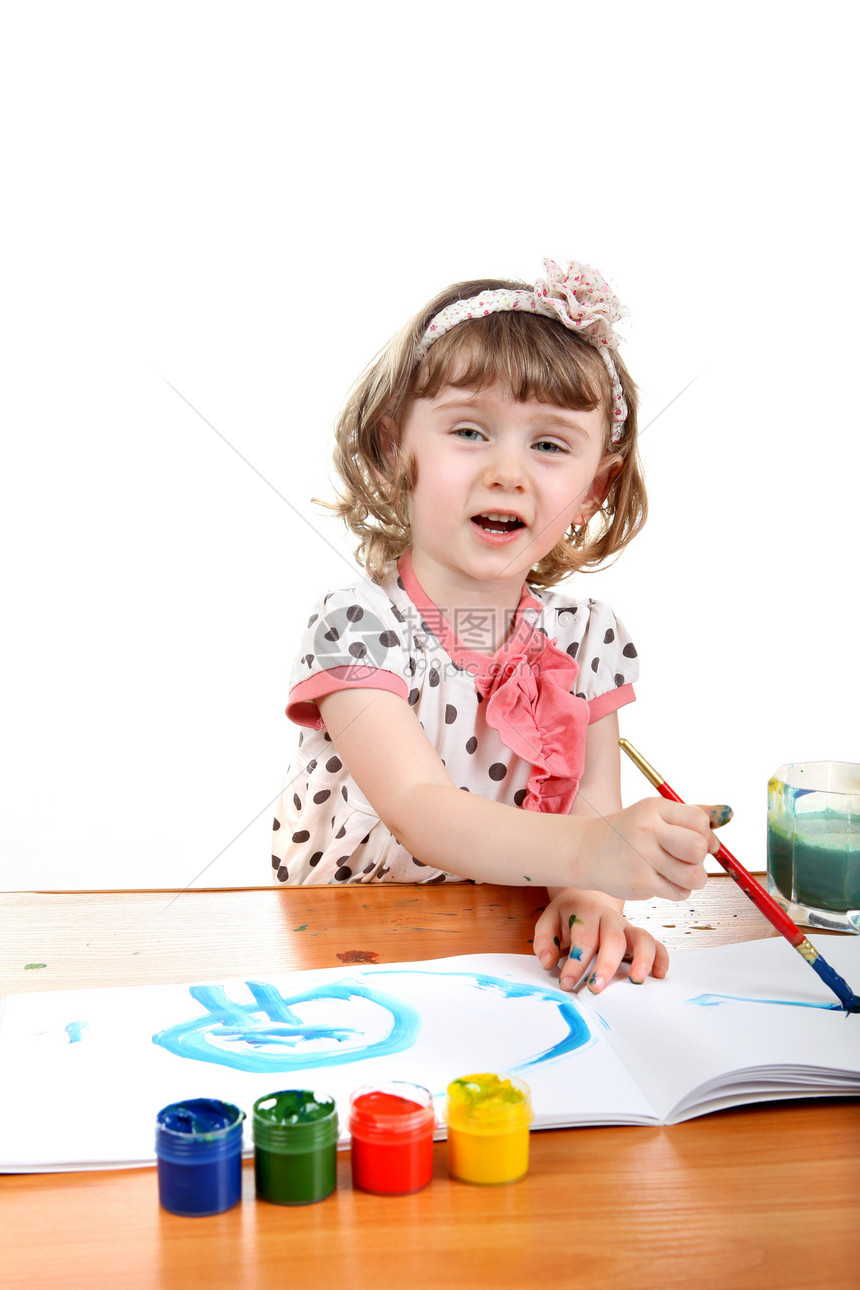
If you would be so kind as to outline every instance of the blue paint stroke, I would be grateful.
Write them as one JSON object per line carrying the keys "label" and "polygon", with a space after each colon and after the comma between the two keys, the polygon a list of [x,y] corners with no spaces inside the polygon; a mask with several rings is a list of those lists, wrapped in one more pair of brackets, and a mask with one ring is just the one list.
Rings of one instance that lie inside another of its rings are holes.
{"label": "blue paint stroke", "polygon": [[[208,1016],[192,1018],[153,1035],[152,1042],[177,1055],[256,1073],[281,1072],[349,1063],[361,1059],[391,1055],[413,1046],[421,1025],[417,1011],[404,1002],[353,981],[330,984],[287,997],[265,982],[246,981],[255,1003],[240,1003],[228,998],[222,986],[190,986],[189,994],[208,1011]],[[368,1043],[360,1030],[349,1027],[304,1025],[292,1008],[299,1004],[339,1001],[346,1003],[361,997],[389,1014],[389,1026],[383,1038]],[[324,1040],[332,1046],[325,1050],[314,1044]]]}
{"label": "blue paint stroke", "polygon": [[567,1028],[567,1034],[555,1044],[512,1068],[512,1072],[554,1060],[588,1043],[592,1036],[586,1020],[573,1002],[556,989],[522,984],[480,973],[427,973],[418,971],[402,972],[395,973],[379,972],[374,975],[418,975],[438,979],[442,977],[449,979],[458,978],[474,985],[476,989],[497,992],[509,999],[528,998],[542,1000],[552,1005]]}
{"label": "blue paint stroke", "polygon": [[843,1011],[841,1005],[837,1004],[798,1001],[765,999],[752,997],[712,994],[703,994],[685,1001],[702,1007],[710,1007],[719,1006],[726,1003],[746,1002],[776,1006],[784,1006],[814,1008],[824,1010]]}
{"label": "blue paint stroke", "polygon": [[[400,1052],[414,1045],[422,1022],[414,1006],[354,980],[323,985],[286,998],[268,983],[246,981],[255,1003],[241,1003],[228,998],[222,986],[190,986],[190,996],[207,1010],[207,1016],[193,1018],[152,1035],[152,1042],[178,1056],[207,1061],[254,1073],[273,1073],[350,1063]],[[492,992],[510,999],[530,998],[544,1001],[555,1009],[567,1030],[561,1039],[511,1069],[523,1069],[554,1060],[589,1043],[593,1038],[587,1023],[575,1004],[556,989],[522,984],[479,973],[391,972],[374,972],[373,976],[420,976],[435,981],[441,976],[466,981],[477,989]],[[389,1013],[389,1028],[384,1038],[371,1042],[364,1040],[362,1030],[344,1026],[312,1026],[304,1024],[292,1008],[303,1003],[349,1002],[361,998]],[[319,1047],[319,1041],[328,1041],[329,1048]]]}
{"label": "blue paint stroke", "polygon": [[578,946],[571,946],[569,957],[578,961],[582,959],[583,949]]}
{"label": "blue paint stroke", "polygon": [[85,1021],[72,1021],[65,1026],[65,1031],[68,1037],[70,1043],[80,1042],[83,1038],[85,1033],[89,1028],[89,1023]]}

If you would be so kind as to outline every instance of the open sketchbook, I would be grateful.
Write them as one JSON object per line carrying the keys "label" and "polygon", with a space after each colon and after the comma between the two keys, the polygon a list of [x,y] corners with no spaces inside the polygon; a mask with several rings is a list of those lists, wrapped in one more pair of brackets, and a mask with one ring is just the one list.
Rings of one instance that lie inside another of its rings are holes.
{"label": "open sketchbook", "polygon": [[[564,994],[531,956],[476,955],[422,962],[272,974],[199,985],[136,987],[17,995],[7,998],[0,1024],[0,1102],[7,1109],[0,1130],[0,1169],[7,1172],[102,1168],[154,1163],[154,1126],[157,1109],[177,1099],[206,1096],[233,1101],[249,1114],[257,1097],[284,1088],[309,1086],[335,1095],[343,1128],[351,1090],[379,1080],[398,1079],[424,1084],[435,1095],[440,1122],[447,1082],[471,1072],[490,1071],[521,1076],[532,1088],[536,1128],[607,1124],[668,1124],[741,1104],[784,1098],[860,1094],[860,1016],[846,1016],[813,972],[782,938],[675,954],[669,979],[632,986],[621,973],[600,996]],[[829,963],[856,988],[860,982],[860,937],[816,938]]]}

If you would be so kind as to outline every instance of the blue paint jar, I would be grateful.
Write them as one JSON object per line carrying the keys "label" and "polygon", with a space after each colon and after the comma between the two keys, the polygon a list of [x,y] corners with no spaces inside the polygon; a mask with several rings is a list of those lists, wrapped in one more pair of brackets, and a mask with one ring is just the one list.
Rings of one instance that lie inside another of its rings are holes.
{"label": "blue paint jar", "polygon": [[239,1202],[241,1195],[241,1159],[244,1112],[234,1105],[223,1101],[200,1098],[170,1104],[158,1113],[156,1127],[156,1147],[160,1205],[171,1213],[183,1216],[205,1216],[227,1211]]}

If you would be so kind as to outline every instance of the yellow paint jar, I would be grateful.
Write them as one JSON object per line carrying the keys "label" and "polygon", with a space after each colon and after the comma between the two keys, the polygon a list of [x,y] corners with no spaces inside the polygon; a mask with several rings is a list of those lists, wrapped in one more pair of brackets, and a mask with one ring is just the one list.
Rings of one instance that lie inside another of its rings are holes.
{"label": "yellow paint jar", "polygon": [[528,1171],[529,1128],[533,1115],[529,1088],[523,1081],[487,1073],[464,1076],[448,1084],[445,1117],[448,1128],[448,1169],[451,1176],[463,1182],[482,1185],[497,1185],[511,1183],[523,1177]]}

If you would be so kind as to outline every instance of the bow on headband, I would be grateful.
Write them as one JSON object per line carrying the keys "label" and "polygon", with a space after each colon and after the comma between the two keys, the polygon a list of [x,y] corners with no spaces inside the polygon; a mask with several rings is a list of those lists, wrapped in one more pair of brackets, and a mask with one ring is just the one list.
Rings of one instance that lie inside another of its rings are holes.
{"label": "bow on headband", "polygon": [[454,302],[432,318],[422,338],[419,358],[423,356],[433,342],[461,322],[502,311],[531,312],[548,317],[581,335],[599,351],[607,368],[612,388],[612,443],[617,444],[622,437],[628,409],[611,351],[619,346],[620,340],[613,327],[627,312],[601,275],[588,265],[574,260],[562,266],[547,258],[543,261],[546,277],[536,281],[533,289],[502,289],[486,291],[477,296]]}

